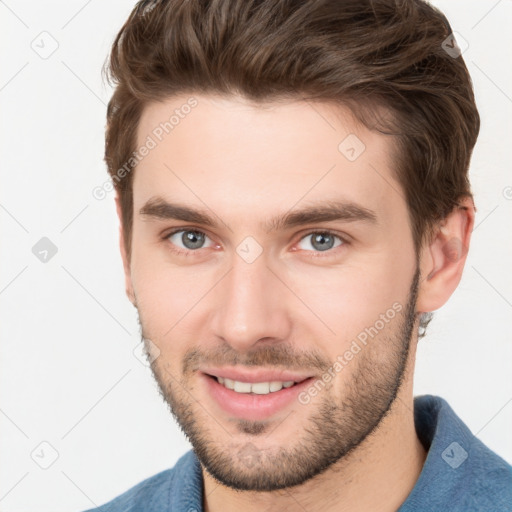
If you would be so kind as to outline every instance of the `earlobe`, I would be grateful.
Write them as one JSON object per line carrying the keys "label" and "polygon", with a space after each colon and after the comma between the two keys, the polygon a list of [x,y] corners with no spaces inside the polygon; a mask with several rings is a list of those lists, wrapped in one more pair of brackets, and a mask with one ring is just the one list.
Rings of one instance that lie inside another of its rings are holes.
{"label": "earlobe", "polygon": [[119,220],[119,242],[121,255],[123,263],[124,272],[125,278],[125,288],[126,294],[132,304],[135,305],[135,298],[131,276],[131,269],[130,262],[126,253],[126,248],[124,238],[123,219],[122,214],[122,210],[119,197],[117,194],[115,199],[116,203],[116,209]]}
{"label": "earlobe", "polygon": [[473,229],[475,208],[472,198],[466,196],[438,226],[429,244],[422,249],[420,256],[420,265],[422,278],[417,303],[417,311],[421,313],[433,311],[440,308],[450,297],[460,282],[469,247],[471,235]]}

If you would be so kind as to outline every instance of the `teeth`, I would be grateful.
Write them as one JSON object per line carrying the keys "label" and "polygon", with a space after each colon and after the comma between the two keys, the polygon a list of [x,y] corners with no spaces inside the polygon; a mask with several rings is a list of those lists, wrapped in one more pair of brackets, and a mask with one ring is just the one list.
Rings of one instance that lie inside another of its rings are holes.
{"label": "teeth", "polygon": [[283,388],[288,388],[294,385],[295,381],[287,381],[283,382],[279,381],[251,383],[236,381],[227,378],[217,377],[218,382],[227,388],[239,393],[251,393],[264,395],[273,392],[279,391]]}
{"label": "teeth", "polygon": [[283,386],[283,382],[273,381],[269,383],[269,388],[270,392],[273,392],[281,390]]}
{"label": "teeth", "polygon": [[251,390],[252,392],[256,394],[266,394],[270,393],[270,383],[268,382],[263,382],[261,383],[255,383],[251,385],[250,384]]}
{"label": "teeth", "polygon": [[250,393],[251,391],[251,383],[241,382],[238,381],[234,381],[234,391],[241,393]]}

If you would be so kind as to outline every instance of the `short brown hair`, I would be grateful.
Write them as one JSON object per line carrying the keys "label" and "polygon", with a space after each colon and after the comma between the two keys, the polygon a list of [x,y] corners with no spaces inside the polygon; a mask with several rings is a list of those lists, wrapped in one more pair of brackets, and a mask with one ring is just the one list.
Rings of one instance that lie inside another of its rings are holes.
{"label": "short brown hair", "polygon": [[[468,174],[470,158],[479,130],[480,121],[474,98],[470,76],[461,56],[444,50],[452,31],[444,15],[422,0],[147,0],[138,2],[113,42],[106,78],[117,87],[108,105],[105,160],[120,198],[127,256],[130,257],[133,214],[133,171],[136,165],[130,158],[135,149],[138,122],[146,103],[184,93],[238,94],[256,102],[283,100],[322,100],[346,105],[367,128],[393,135],[396,142],[395,171],[407,201],[415,246],[418,251],[432,227],[456,207],[462,196],[471,196]],[[383,110],[391,115],[375,115]],[[123,168],[123,180],[117,172]]]}

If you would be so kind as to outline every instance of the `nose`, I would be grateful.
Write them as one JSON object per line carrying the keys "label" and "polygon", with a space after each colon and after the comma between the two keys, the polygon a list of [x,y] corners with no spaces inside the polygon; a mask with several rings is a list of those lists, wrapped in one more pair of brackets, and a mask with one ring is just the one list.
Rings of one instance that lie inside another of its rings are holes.
{"label": "nose", "polygon": [[258,343],[279,342],[289,338],[292,325],[288,307],[290,303],[290,292],[273,270],[269,266],[266,258],[262,255],[250,264],[235,253],[231,269],[216,288],[215,309],[213,320],[214,335],[228,343],[234,349],[241,353],[253,350]]}

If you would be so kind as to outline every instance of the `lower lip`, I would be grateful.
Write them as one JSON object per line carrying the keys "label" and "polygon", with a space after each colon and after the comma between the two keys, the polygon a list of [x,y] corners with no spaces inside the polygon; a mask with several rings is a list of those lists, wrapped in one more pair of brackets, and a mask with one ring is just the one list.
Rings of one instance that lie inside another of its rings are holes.
{"label": "lower lip", "polygon": [[283,388],[279,391],[270,393],[263,395],[251,393],[239,393],[229,389],[219,383],[216,378],[202,374],[209,394],[226,413],[237,418],[253,421],[263,420],[268,418],[282,410],[294,402],[298,400],[298,396],[310,383],[314,379],[312,377],[305,380],[288,388]]}

